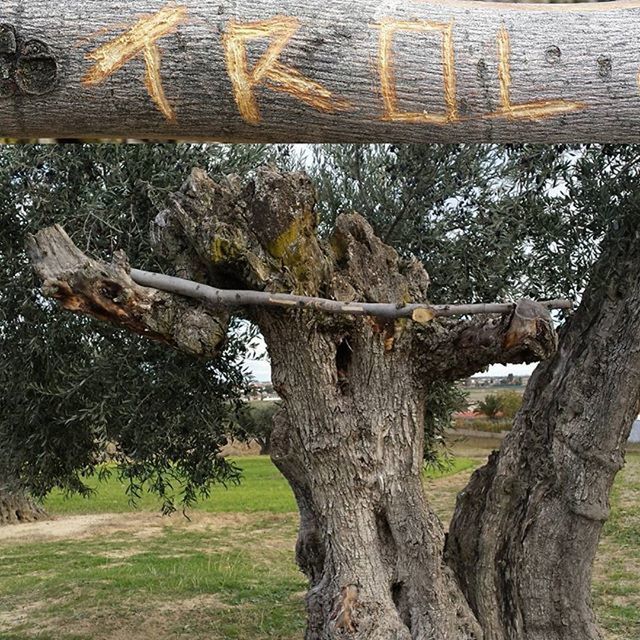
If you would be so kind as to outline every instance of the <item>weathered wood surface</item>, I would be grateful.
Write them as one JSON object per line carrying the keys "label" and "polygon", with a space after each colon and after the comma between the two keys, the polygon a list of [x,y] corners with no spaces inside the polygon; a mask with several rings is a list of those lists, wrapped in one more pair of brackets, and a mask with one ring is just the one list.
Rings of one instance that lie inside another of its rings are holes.
{"label": "weathered wood surface", "polygon": [[236,0],[167,2],[163,0],[70,0],[61,4],[52,0],[4,0],[0,10],[0,137],[77,137],[108,136],[166,139],[180,138],[231,141],[441,141],[640,141],[640,0],[591,4],[512,4],[443,0]]}

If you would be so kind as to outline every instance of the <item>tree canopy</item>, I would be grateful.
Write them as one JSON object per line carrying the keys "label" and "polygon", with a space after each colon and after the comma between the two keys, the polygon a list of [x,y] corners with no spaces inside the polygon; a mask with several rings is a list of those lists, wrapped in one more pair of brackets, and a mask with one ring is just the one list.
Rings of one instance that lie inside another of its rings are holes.
{"label": "tree canopy", "polygon": [[0,148],[0,386],[7,401],[0,405],[0,467],[4,481],[25,482],[34,495],[43,495],[53,486],[86,492],[82,474],[94,472],[108,445],[134,496],[144,484],[161,496],[166,510],[177,500],[192,503],[198,490],[208,491],[213,481],[235,481],[240,473],[234,465],[217,455],[234,425],[233,415],[246,389],[247,379],[243,361],[251,351],[253,333],[237,323],[221,355],[213,361],[203,361],[163,349],[154,343],[82,317],[62,313],[42,297],[25,252],[26,235],[51,222],[65,222],[78,243],[105,257],[123,247],[137,264],[156,269],[166,268],[150,250],[148,228],[169,194],[177,188],[195,163],[212,172],[249,171],[269,156],[266,147],[213,147],[178,145],[37,145]]}

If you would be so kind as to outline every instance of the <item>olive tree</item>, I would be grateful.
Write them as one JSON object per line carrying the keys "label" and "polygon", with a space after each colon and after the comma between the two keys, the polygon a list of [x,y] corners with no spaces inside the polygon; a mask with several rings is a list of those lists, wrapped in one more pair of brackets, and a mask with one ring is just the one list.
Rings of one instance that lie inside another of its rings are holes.
{"label": "olive tree", "polygon": [[[607,236],[578,309],[563,326],[559,340],[546,307],[524,299],[497,316],[440,317],[428,302],[429,276],[420,261],[400,254],[377,236],[368,220],[356,213],[344,212],[319,233],[313,189],[306,175],[265,166],[244,180],[234,175],[213,179],[197,169],[154,219],[151,246],[187,284],[159,276],[152,288],[121,252],[109,263],[90,258],[58,227],[45,228],[30,240],[30,252],[46,293],[67,309],[104,319],[201,358],[216,358],[231,313],[251,319],[261,330],[271,355],[274,386],[283,400],[272,436],[272,458],[292,486],[301,513],[296,559],[309,578],[307,638],[545,638],[599,638],[588,604],[589,573],[613,475],[622,463],[625,437],[640,402],[639,317],[637,202],[629,160],[614,154],[603,181],[611,186],[616,215],[600,222]],[[461,495],[447,540],[421,485],[425,410],[432,385],[468,376],[495,362],[525,362],[547,360],[534,376],[512,434]],[[282,305],[282,293],[338,302],[346,313],[329,315],[315,304]],[[232,304],[207,301],[205,285],[232,292]],[[396,314],[366,313],[367,303],[390,303]],[[402,309],[420,302],[425,313],[405,314]],[[541,598],[541,581],[553,580],[554,589]],[[572,194],[571,175],[566,174],[565,193]]]}
{"label": "olive tree", "polygon": [[234,170],[249,171],[267,158],[267,148],[256,146],[239,147],[171,145],[25,145],[0,147],[0,388],[6,401],[0,403],[0,524],[43,517],[43,511],[25,492],[39,499],[55,486],[68,491],[88,492],[83,476],[105,467],[98,466],[108,449],[134,496],[144,486],[156,491],[169,511],[177,501],[192,502],[200,489],[206,492],[213,481],[238,479],[238,468],[217,455],[235,424],[234,415],[248,384],[243,362],[253,335],[237,325],[216,360],[195,360],[109,326],[59,312],[41,295],[25,250],[26,236],[44,225],[62,221],[73,228],[73,239],[98,255],[109,256],[115,246],[123,247],[137,264],[158,270],[162,265],[149,249],[148,228],[161,202],[180,185],[195,163],[213,172]]}
{"label": "olive tree", "polygon": [[[78,230],[93,210],[91,200],[75,204],[85,215],[61,217],[72,238],[58,226],[41,230],[30,242],[30,251],[47,294],[80,315],[73,343],[53,342],[43,361],[62,365],[80,335],[91,335],[84,314],[121,325],[103,362],[125,368],[130,355],[128,333],[143,334],[177,359],[158,364],[173,376],[146,408],[184,394],[184,406],[204,406],[214,394],[205,377],[189,376],[189,361],[217,366],[232,318],[250,319],[262,330],[272,359],[274,383],[282,399],[272,434],[272,458],[293,486],[301,516],[296,556],[309,581],[307,638],[415,638],[569,639],[601,638],[589,606],[590,569],[613,478],[623,461],[625,440],[639,404],[638,313],[637,154],[633,148],[438,147],[361,148],[366,163],[343,146],[344,171],[326,154],[325,182],[314,173],[322,198],[318,205],[307,176],[291,169],[295,161],[279,158],[280,168],[237,166],[242,178],[217,165],[193,171],[179,192],[171,181],[163,196],[144,206],[151,229],[148,240],[104,230],[96,250]],[[517,362],[546,359],[531,381],[513,432],[461,495],[447,538],[421,486],[425,417],[441,399],[450,382],[496,362]],[[132,445],[126,463],[160,483],[167,474],[148,475],[160,452],[170,451],[168,465],[217,450],[214,443],[178,415],[166,437],[151,440],[150,454],[137,465]],[[558,332],[545,306],[528,300],[505,305],[502,315],[443,316],[442,303],[570,295],[580,303]],[[117,416],[134,415],[138,390],[132,377],[120,396],[107,396],[106,403],[134,398]],[[39,310],[50,318],[48,336],[66,321],[37,295]],[[27,191],[40,194],[43,174],[26,162]],[[219,467],[189,466],[194,488]],[[92,406],[101,389],[85,381],[86,397],[77,407]],[[63,171],[51,206],[69,196]],[[228,303],[212,304],[205,294],[211,284]],[[78,466],[37,467],[40,479],[60,468],[77,472]],[[31,460],[47,449],[38,440],[22,459]],[[315,297],[314,305],[291,304],[291,294]],[[30,231],[49,222],[27,217],[19,223]],[[135,266],[180,275],[178,285],[164,274],[150,275]],[[322,310],[337,305],[349,313],[329,314]],[[95,466],[95,456],[82,459],[85,469]],[[113,331],[93,323],[93,331]],[[96,441],[89,429],[84,442]],[[47,347],[46,332],[37,344]]]}

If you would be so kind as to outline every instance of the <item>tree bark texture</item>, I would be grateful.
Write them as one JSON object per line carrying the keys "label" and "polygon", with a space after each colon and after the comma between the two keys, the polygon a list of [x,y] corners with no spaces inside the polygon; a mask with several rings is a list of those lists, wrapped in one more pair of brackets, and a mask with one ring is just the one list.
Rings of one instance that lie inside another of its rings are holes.
{"label": "tree bark texture", "polygon": [[105,0],[55,2],[51,0],[5,0],[0,9],[0,137],[121,137],[234,141],[499,142],[640,141],[639,37],[640,7],[638,0],[582,4],[512,4],[458,0],[332,0],[319,6],[315,0],[222,0],[218,2],[143,0],[115,3]]}
{"label": "tree bark texture", "polygon": [[640,239],[636,209],[618,221],[618,229],[612,230],[579,308],[562,329],[557,353],[537,368],[528,385],[523,406],[498,455],[494,454],[487,465],[476,472],[459,498],[447,543],[447,556],[485,632],[485,640],[601,640],[602,636],[590,606],[591,571],[602,526],[609,513],[609,494],[616,472],[623,466],[625,448],[633,420],[640,410]]}
{"label": "tree bark texture", "polygon": [[10,524],[16,524],[35,521],[45,519],[47,516],[46,512],[27,495],[20,492],[10,492],[5,489],[0,489],[0,526]]}
{"label": "tree bark texture", "polygon": [[[431,509],[421,483],[423,463],[424,410],[433,381],[467,376],[495,362],[527,362],[549,357],[556,348],[556,335],[546,308],[526,299],[504,316],[466,319],[435,319],[426,325],[407,318],[318,314],[316,310],[249,306],[244,313],[261,328],[271,356],[273,384],[283,401],[272,433],[272,458],[292,486],[301,514],[297,551],[298,563],[309,579],[307,605],[309,620],[305,640],[480,640],[483,633],[443,555],[445,539],[443,527]],[[284,174],[265,166],[247,183],[232,175],[216,183],[196,169],[171,205],[157,217],[153,233],[153,245],[164,257],[181,266],[183,275],[212,286],[324,297],[341,301],[426,302],[429,279],[421,263],[403,259],[376,237],[370,225],[359,214],[342,214],[327,239],[318,238],[312,188],[304,173]],[[122,256],[112,266],[92,261],[93,269],[72,268],[53,259],[58,242],[66,247],[69,239],[58,226],[39,232],[29,246],[39,274],[46,276],[46,291],[79,301],[74,308],[86,313],[88,296],[96,304],[96,290],[103,296],[111,292],[103,274],[117,271],[121,286],[116,297],[98,301],[98,306],[117,316],[130,308],[130,299],[153,299],[161,293],[131,282]],[[135,312],[135,328],[145,324],[148,316]],[[166,309],[172,309],[175,295],[164,291]],[[166,340],[181,349],[182,343]]]}
{"label": "tree bark texture", "polygon": [[88,315],[153,339],[164,342],[194,356],[213,357],[225,340],[229,317],[225,310],[214,312],[208,308],[184,298],[173,297],[159,291],[140,287],[129,276],[129,267],[125,254],[117,254],[112,264],[106,265],[87,258],[75,245],[63,229],[56,225],[48,231],[29,240],[29,250],[37,266],[37,273],[43,281],[43,291],[60,302],[63,307],[71,311]]}

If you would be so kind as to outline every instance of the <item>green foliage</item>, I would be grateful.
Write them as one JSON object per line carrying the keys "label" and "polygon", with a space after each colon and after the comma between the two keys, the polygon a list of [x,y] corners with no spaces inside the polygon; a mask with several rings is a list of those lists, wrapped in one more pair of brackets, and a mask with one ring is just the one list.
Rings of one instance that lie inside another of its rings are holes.
{"label": "green foliage", "polygon": [[499,391],[497,395],[500,405],[500,411],[505,418],[513,419],[522,405],[522,395],[515,391],[507,390],[509,391]]}
{"label": "green foliage", "polygon": [[497,394],[488,394],[478,403],[477,408],[478,412],[486,416],[491,419],[495,419],[502,408],[500,400]]}
{"label": "green foliage", "polygon": [[243,439],[257,441],[261,449],[260,454],[268,454],[270,451],[270,445],[271,433],[273,429],[273,419],[280,406],[280,402],[268,401],[254,401],[246,404],[237,414],[238,430]]}
{"label": "green foliage", "polygon": [[446,429],[453,426],[453,413],[467,410],[467,397],[465,392],[457,386],[440,380],[430,386],[425,409],[425,437],[424,458],[426,466],[438,469],[446,468],[447,464],[451,462],[451,457],[447,449],[444,434]]}
{"label": "green foliage", "polygon": [[[199,492],[207,493],[212,482],[234,482],[240,477],[237,468],[217,455],[233,425],[233,415],[246,389],[246,375],[241,366],[255,335],[237,323],[223,353],[213,362],[199,361],[98,322],[61,311],[42,297],[24,250],[26,235],[55,222],[63,224],[76,243],[94,256],[109,259],[116,248],[124,249],[136,267],[165,271],[173,267],[160,262],[149,249],[148,227],[170,193],[178,189],[194,165],[201,165],[214,175],[236,171],[246,172],[267,159],[267,149],[257,146],[122,145],[3,146],[0,150],[0,388],[6,401],[0,404],[0,465],[6,483],[10,478],[27,486],[37,496],[45,495],[54,485],[70,491],[88,491],[84,478],[102,458],[107,445],[114,447],[119,473],[126,479],[133,497],[144,483],[162,497],[165,510],[171,510],[176,498],[189,505]],[[185,479],[178,494],[174,487],[177,478]]]}
{"label": "green foliage", "polygon": [[318,145],[309,166],[318,188],[322,220],[327,229],[341,211],[358,211],[370,221],[379,235],[405,255],[412,253],[423,261],[431,278],[430,299],[433,303],[498,301],[527,296],[535,298],[579,296],[589,276],[589,270],[598,255],[600,242],[620,212],[638,201],[634,184],[639,172],[640,151],[634,145],[544,145]]}
{"label": "green foliage", "polygon": [[484,415],[491,419],[496,419],[499,413],[504,418],[512,420],[522,405],[522,395],[516,391],[508,390],[503,390],[493,394],[488,394],[478,403],[476,412]]}

